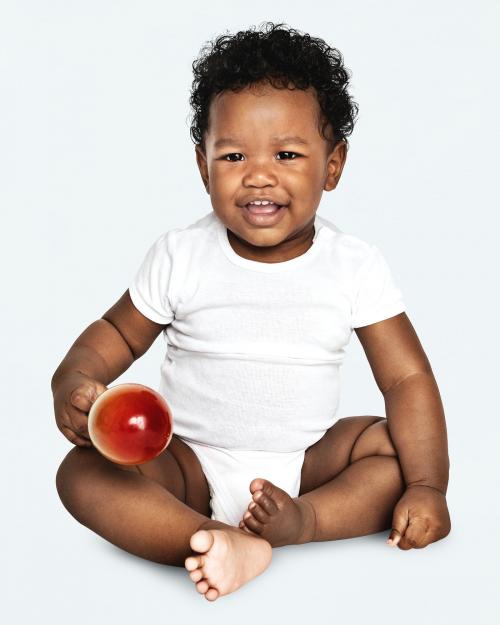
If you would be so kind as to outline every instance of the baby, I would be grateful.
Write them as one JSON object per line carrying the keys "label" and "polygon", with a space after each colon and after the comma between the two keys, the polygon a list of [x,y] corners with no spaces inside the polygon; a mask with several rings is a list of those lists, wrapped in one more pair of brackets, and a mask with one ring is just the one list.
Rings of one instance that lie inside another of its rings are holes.
{"label": "baby", "polygon": [[[194,79],[190,102],[194,112],[191,129],[198,167],[213,210],[191,225],[166,231],[152,244],[128,289],[114,305],[79,336],[51,378],[58,429],[76,446],[63,459],[55,483],[64,506],[78,521],[124,550],[156,562],[185,567],[199,592],[212,601],[237,589],[269,567],[273,547],[355,537],[391,529],[387,543],[402,549],[421,548],[448,535],[451,526],[446,500],[449,467],[446,427],[442,403],[429,361],[407,316],[402,297],[378,248],[344,232],[316,213],[323,193],[336,188],[345,163],[348,145],[358,108],[347,91],[349,76],[340,53],[319,39],[270,21],[261,28],[218,37],[193,64]],[[159,457],[138,467],[115,464],[98,453],[89,440],[86,417],[94,400],[149,349],[161,331],[168,344],[159,389],[173,411],[174,437]],[[354,328],[385,400],[386,416],[337,417],[340,365]]]}

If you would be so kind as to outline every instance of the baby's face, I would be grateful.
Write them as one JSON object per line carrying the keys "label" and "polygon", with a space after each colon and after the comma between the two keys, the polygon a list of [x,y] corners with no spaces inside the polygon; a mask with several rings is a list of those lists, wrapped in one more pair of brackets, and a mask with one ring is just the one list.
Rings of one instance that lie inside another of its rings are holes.
{"label": "baby's face", "polygon": [[[314,91],[278,89],[268,86],[246,88],[238,93],[224,92],[218,95],[211,104],[208,131],[205,136],[205,153],[197,146],[196,153],[199,169],[215,212],[228,229],[229,243],[240,256],[262,262],[282,262],[303,254],[312,244],[315,214],[324,190],[329,191],[336,187],[346,158],[346,144],[342,141],[330,152],[328,143],[319,133],[320,109]],[[259,198],[269,199],[282,206],[274,216],[256,216],[251,214],[247,206],[250,201]]]}

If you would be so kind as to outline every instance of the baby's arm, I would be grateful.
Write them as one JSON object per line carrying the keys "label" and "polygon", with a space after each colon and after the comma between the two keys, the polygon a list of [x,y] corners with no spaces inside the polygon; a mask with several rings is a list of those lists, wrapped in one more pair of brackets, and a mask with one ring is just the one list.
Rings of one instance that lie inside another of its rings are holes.
{"label": "baby's arm", "polygon": [[93,402],[106,389],[106,385],[113,381],[129,368],[131,364],[145,353],[165,326],[151,321],[136,309],[127,290],[123,295],[100,319],[93,322],[75,341],[53,375],[51,385],[54,397],[54,406],[57,425],[63,434],[73,443],[84,446],[90,446],[87,423],[87,415]]}
{"label": "baby's arm", "polygon": [[448,483],[449,465],[445,417],[439,391],[430,364],[410,321],[404,312],[387,320],[355,329],[367,357],[377,384],[384,397],[389,431],[397,451],[407,489],[394,511],[390,540],[404,549],[424,546],[447,535],[450,529],[450,522],[445,497]]}

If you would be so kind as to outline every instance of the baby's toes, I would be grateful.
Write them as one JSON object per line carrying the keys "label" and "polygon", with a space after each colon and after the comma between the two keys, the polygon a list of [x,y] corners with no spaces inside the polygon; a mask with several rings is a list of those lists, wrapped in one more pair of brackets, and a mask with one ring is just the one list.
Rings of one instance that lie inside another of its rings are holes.
{"label": "baby's toes", "polygon": [[246,526],[256,534],[260,534],[264,528],[264,524],[259,521],[254,517],[252,513],[248,512],[243,515],[243,521]]}
{"label": "baby's toes", "polygon": [[259,521],[264,524],[270,522],[270,515],[258,504],[252,502],[249,506],[249,511],[255,519]]}
{"label": "baby's toes", "polygon": [[189,571],[195,571],[195,569],[197,569],[202,566],[201,557],[191,556],[185,559],[185,568]]}
{"label": "baby's toes", "polygon": [[200,568],[198,568],[188,574],[190,575],[189,576],[193,582],[198,582],[203,578],[203,574]]}
{"label": "baby's toes", "polygon": [[210,601],[213,601],[218,598],[219,594],[218,590],[214,588],[210,588],[205,595],[206,599]]}
{"label": "baby's toes", "polygon": [[274,501],[269,495],[262,491],[257,491],[253,496],[254,502],[264,510],[268,515],[272,516],[278,512],[278,507]]}
{"label": "baby's toes", "polygon": [[197,591],[201,594],[205,594],[208,590],[209,586],[208,582],[204,579],[203,579],[196,584]]}
{"label": "baby's toes", "polygon": [[253,532],[246,526],[244,521],[242,519],[239,523],[239,528],[244,531],[248,534],[255,536],[256,534]]}

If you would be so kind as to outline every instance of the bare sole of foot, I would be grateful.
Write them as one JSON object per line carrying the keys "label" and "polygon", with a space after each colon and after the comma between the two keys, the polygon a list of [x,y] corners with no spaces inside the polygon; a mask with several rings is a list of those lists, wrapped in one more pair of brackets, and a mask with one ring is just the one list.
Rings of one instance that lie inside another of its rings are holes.
{"label": "bare sole of foot", "polygon": [[208,601],[213,601],[222,596],[229,594],[260,574],[269,566],[272,558],[272,547],[266,540],[249,534],[237,528],[227,529],[218,529],[199,530],[191,536],[190,545],[193,550],[199,554],[186,558],[185,567],[189,573],[191,580],[196,584],[196,588]]}
{"label": "bare sole of foot", "polygon": [[305,501],[298,498],[291,498],[289,494],[269,481],[262,478],[255,478],[250,484],[250,490],[252,498],[247,510],[239,524],[240,529],[247,531],[251,535],[256,535],[265,539],[274,547],[295,544],[301,544],[311,541],[315,530],[315,514],[311,505]]}

